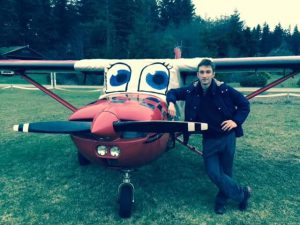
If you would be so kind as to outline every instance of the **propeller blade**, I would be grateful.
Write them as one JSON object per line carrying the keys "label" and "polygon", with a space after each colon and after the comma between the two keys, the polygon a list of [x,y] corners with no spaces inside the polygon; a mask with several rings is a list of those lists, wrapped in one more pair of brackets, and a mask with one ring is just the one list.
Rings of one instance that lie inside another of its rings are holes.
{"label": "propeller blade", "polygon": [[53,121],[49,122],[44,122],[26,123],[12,126],[14,131],[25,132],[43,133],[64,134],[68,134],[82,132],[90,132],[92,122],[69,121],[68,121]]}
{"label": "propeller blade", "polygon": [[116,132],[122,132],[127,131],[138,132],[159,133],[166,133],[181,132],[202,133],[202,131],[209,129],[207,123],[192,122],[166,121],[119,121],[113,123],[114,128]]}

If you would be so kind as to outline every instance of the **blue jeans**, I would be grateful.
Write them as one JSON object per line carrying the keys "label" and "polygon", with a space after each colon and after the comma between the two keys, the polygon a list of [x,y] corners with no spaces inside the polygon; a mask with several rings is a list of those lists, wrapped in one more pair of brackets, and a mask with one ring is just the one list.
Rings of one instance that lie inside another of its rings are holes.
{"label": "blue jeans", "polygon": [[205,168],[208,175],[210,179],[219,189],[218,193],[216,197],[216,204],[222,205],[226,204],[227,200],[230,199],[241,202],[244,197],[243,189],[237,182],[233,180],[232,175],[233,163],[235,151],[236,139],[235,134],[236,133],[232,132],[227,135],[216,138],[209,138],[203,139],[203,151]]}

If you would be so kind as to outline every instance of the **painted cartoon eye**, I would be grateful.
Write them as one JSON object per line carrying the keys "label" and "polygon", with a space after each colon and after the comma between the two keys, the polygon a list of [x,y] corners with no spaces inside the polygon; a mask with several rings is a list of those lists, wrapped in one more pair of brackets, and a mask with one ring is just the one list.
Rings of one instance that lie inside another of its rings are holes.
{"label": "painted cartoon eye", "polygon": [[155,71],[155,73],[154,74],[148,73],[146,76],[146,80],[147,84],[148,84],[152,87],[156,89],[161,90],[165,88],[168,84],[168,76],[166,72],[164,71]]}
{"label": "painted cartoon eye", "polygon": [[114,64],[110,67],[106,69],[106,93],[116,92],[120,92],[127,91],[127,87],[131,77],[131,69],[127,64],[121,63],[117,63],[115,64]]}
{"label": "painted cartoon eye", "polygon": [[165,94],[169,85],[170,73],[169,69],[163,64],[161,63],[155,63],[144,67],[144,68],[141,73],[139,83],[139,91],[154,92],[154,93]]}
{"label": "painted cartoon eye", "polygon": [[112,75],[110,78],[110,82],[109,80],[111,86],[118,86],[122,85],[126,83],[128,83],[128,82],[130,78],[130,71],[122,69],[119,70],[118,69],[116,75]]}

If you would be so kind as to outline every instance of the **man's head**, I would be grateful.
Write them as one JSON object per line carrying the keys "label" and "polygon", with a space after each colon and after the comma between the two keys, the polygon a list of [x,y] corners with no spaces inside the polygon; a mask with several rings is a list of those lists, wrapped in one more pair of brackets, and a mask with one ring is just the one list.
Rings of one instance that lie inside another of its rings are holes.
{"label": "man's head", "polygon": [[215,65],[212,60],[208,59],[203,59],[198,65],[198,67],[197,76],[200,82],[202,87],[206,88],[209,87],[215,75]]}

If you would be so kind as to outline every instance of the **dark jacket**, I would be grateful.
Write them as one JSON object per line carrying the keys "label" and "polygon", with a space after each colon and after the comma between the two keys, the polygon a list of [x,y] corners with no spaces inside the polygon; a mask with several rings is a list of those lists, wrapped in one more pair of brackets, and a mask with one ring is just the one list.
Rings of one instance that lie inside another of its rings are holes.
{"label": "dark jacket", "polygon": [[[243,136],[243,130],[241,126],[246,119],[250,111],[249,101],[239,92],[233,88],[223,83],[213,79],[210,87],[214,104],[227,120],[231,119],[237,124],[237,128],[235,128],[236,137],[240,137]],[[197,113],[202,110],[198,106],[197,98],[200,96],[199,92],[199,88],[202,89],[201,86],[200,81],[195,81],[189,86],[176,89],[172,89],[168,91],[167,96],[167,103],[171,102],[175,103],[179,100],[185,101],[185,121],[197,121]]]}

